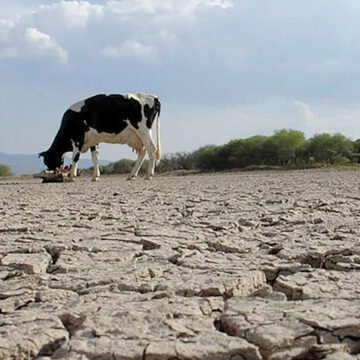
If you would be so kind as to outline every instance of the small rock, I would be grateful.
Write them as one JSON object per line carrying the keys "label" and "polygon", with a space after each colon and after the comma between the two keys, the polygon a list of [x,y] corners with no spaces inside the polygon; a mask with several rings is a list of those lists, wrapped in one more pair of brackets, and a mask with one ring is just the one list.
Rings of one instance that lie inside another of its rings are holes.
{"label": "small rock", "polygon": [[270,250],[269,249],[269,254],[271,255],[275,255],[279,253],[282,249],[283,250],[284,247],[280,244],[275,244],[277,245],[272,246]]}
{"label": "small rock", "polygon": [[159,249],[161,246],[162,245],[153,241],[151,241],[147,239],[142,238],[139,243],[143,245],[143,250],[147,251],[148,250],[152,250]]}
{"label": "small rock", "polygon": [[239,219],[238,224],[239,222],[239,225],[248,227],[252,227],[255,226],[255,222],[254,224],[253,222],[246,219]]}
{"label": "small rock", "polygon": [[42,253],[34,253],[30,254],[16,253],[10,254],[4,257],[1,261],[3,265],[11,267],[16,269],[20,269],[29,274],[37,274],[46,273],[47,268],[52,258],[48,253],[44,252]]}

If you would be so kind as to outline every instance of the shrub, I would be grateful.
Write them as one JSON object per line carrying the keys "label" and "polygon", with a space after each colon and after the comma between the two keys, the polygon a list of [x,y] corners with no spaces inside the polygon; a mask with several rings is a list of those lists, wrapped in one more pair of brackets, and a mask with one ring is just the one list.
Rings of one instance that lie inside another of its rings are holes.
{"label": "shrub", "polygon": [[0,176],[2,177],[7,176],[11,176],[11,174],[10,167],[6,166],[7,165],[0,164]]}
{"label": "shrub", "polygon": [[355,147],[354,143],[343,135],[337,134],[332,135],[325,133],[323,134],[315,135],[313,138],[309,139],[305,147],[305,152],[308,158],[313,158],[315,162],[335,164],[338,163],[343,163],[346,158],[347,161],[351,161],[355,152]]}

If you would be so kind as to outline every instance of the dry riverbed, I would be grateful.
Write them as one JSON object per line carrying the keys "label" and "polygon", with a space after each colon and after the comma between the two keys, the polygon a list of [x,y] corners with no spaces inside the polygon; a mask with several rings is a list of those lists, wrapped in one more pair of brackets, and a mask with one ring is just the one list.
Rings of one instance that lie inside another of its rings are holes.
{"label": "dry riverbed", "polygon": [[360,171],[318,171],[264,172],[158,177],[150,181],[127,181],[122,177],[102,177],[98,183],[91,183],[89,178],[79,178],[74,183],[42,184],[36,179],[0,180],[0,359],[39,359],[194,360],[309,360],[313,359],[340,360],[360,359]]}

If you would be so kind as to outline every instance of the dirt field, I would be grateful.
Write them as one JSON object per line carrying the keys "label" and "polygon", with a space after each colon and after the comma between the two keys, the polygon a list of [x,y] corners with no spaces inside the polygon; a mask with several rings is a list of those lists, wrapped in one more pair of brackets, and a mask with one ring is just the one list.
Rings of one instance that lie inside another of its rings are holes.
{"label": "dirt field", "polygon": [[75,183],[41,184],[38,179],[0,180],[0,359],[49,359],[186,360],[253,360],[318,359],[335,360],[360,359],[360,171],[323,171],[263,172],[163,177],[147,180],[126,181],[124,177],[102,177],[99,183],[91,183],[89,178],[78,178]]}

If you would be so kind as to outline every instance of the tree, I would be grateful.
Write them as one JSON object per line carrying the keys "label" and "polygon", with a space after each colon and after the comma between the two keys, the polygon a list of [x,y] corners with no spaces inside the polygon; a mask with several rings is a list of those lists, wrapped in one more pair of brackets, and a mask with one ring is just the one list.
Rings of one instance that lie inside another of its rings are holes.
{"label": "tree", "polygon": [[218,151],[218,155],[220,159],[218,161],[222,169],[240,168],[253,165],[261,165],[263,161],[262,152],[263,154],[263,145],[267,138],[268,137],[262,136],[255,136],[245,139],[239,139],[233,140],[223,146],[219,147]]}
{"label": "tree", "polygon": [[[134,161],[129,159],[123,159],[116,162],[111,163],[107,165],[98,167],[100,168],[100,173],[105,175],[116,174],[123,174],[130,173],[134,165]],[[91,167],[90,170],[92,169]]]}
{"label": "tree", "polygon": [[263,147],[263,156],[265,163],[272,165],[282,165],[280,166],[288,165],[291,163],[295,163],[300,152],[306,142],[305,137],[303,132],[295,130],[287,129],[283,129],[277,131],[264,142]]}
{"label": "tree", "polygon": [[245,166],[258,165],[263,165],[264,162],[263,157],[264,149],[264,145],[268,137],[264,136],[257,135],[243,140],[241,152],[238,153],[239,159],[239,167]]}
{"label": "tree", "polygon": [[12,174],[11,175],[10,167],[6,166],[7,165],[0,164],[0,177],[11,176]]}
{"label": "tree", "polygon": [[194,153],[180,152],[173,154],[165,155],[157,166],[157,171],[160,172],[179,170],[190,170],[195,169],[195,158]]}
{"label": "tree", "polygon": [[306,151],[308,158],[312,157],[315,162],[335,164],[338,163],[348,162],[351,161],[355,152],[355,146],[353,142],[341,134],[337,134],[331,135],[332,134],[322,133],[324,134],[319,134],[308,140],[306,147]]}
{"label": "tree", "polygon": [[352,160],[354,162],[360,163],[360,139],[358,139],[353,142],[354,148],[355,153],[354,154]]}
{"label": "tree", "polygon": [[116,174],[125,174],[130,173],[134,165],[134,161],[129,159],[123,159],[113,163],[113,173]]}
{"label": "tree", "polygon": [[239,167],[241,166],[241,162],[243,151],[243,144],[244,140],[240,139],[236,139],[231,141],[228,143],[219,147],[218,148],[217,154],[219,158],[217,162],[221,169],[227,169]]}
{"label": "tree", "polygon": [[[162,172],[178,170],[220,170],[240,168],[255,165],[276,165],[283,166],[308,164],[314,162],[321,163],[340,164],[346,162],[358,160],[360,163],[360,139],[353,142],[341,134],[325,134],[315,135],[312,139],[306,140],[303,132],[289,129],[276,130],[272,136],[267,137],[258,135],[243,139],[234,139],[221,146],[210,145],[204,146],[191,153],[183,152],[165,155],[157,166],[157,171]],[[103,174],[116,174],[129,173],[134,165],[134,161],[125,159],[100,168]],[[146,160],[140,172],[142,173]]]}
{"label": "tree", "polygon": [[219,160],[219,152],[220,148],[214,145],[207,145],[197,150],[194,154],[195,160],[195,164],[196,168],[203,170],[215,170],[221,168],[221,160]]}

